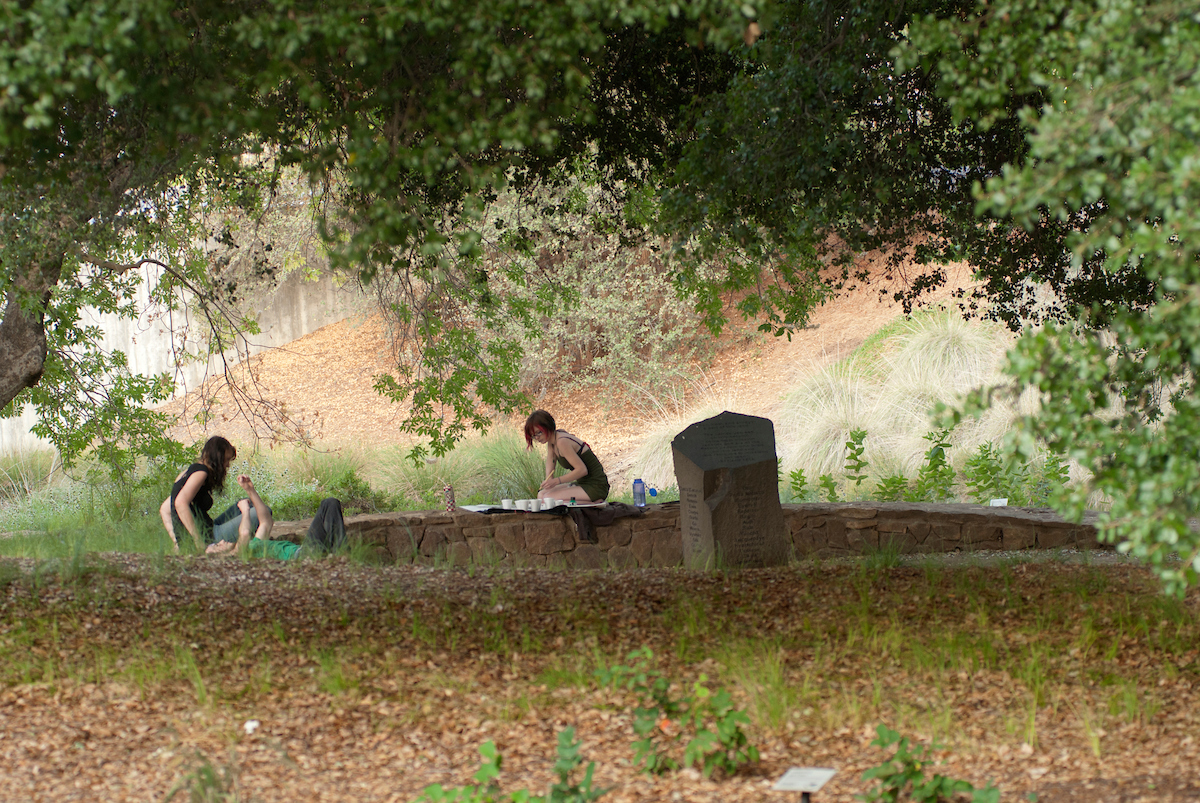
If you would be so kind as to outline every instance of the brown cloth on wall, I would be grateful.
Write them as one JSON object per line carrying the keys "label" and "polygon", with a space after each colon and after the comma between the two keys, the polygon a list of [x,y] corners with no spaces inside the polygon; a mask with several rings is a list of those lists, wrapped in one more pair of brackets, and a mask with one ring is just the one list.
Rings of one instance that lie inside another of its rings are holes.
{"label": "brown cloth on wall", "polygon": [[608,526],[617,518],[629,516],[641,517],[645,514],[646,508],[618,502],[613,502],[599,508],[587,507],[575,507],[565,508],[575,524],[580,542],[592,544],[598,543],[598,538],[595,532],[595,526]]}

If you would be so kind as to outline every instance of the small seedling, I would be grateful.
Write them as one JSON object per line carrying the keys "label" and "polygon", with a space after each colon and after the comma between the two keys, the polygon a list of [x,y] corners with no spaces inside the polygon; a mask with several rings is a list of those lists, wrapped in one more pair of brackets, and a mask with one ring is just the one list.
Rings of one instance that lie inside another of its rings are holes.
{"label": "small seedling", "polygon": [[968,795],[973,803],[1000,803],[999,790],[991,784],[980,790],[968,782],[937,774],[927,779],[924,768],[933,761],[930,754],[933,749],[923,746],[911,747],[907,738],[881,724],[877,728],[877,738],[870,744],[885,749],[896,746],[896,751],[891,757],[863,774],[863,780],[879,780],[879,786],[858,798],[865,801],[883,801],[891,803],[902,800],[911,800],[920,803],[938,803],[951,800],[961,795]]}
{"label": "small seedling", "polygon": [[808,482],[803,469],[798,468],[789,473],[789,483],[792,494],[794,500],[801,501],[807,498],[808,490],[807,486]]}
{"label": "small seedling", "polygon": [[841,502],[838,492],[836,482],[831,474],[824,474],[819,477],[818,482],[819,485],[825,493],[825,501],[832,503]]}
{"label": "small seedling", "polygon": [[478,749],[483,760],[474,777],[478,785],[452,788],[446,788],[437,783],[427,787],[413,803],[500,803],[507,800],[513,803],[590,803],[607,793],[609,789],[593,789],[592,784],[595,762],[589,762],[582,781],[572,784],[571,777],[582,762],[580,751],[581,742],[575,741],[575,728],[569,727],[558,734],[557,759],[554,769],[559,779],[544,796],[533,795],[526,788],[505,794],[500,791],[498,780],[503,759],[493,741],[486,742]]}
{"label": "small seedling", "polygon": [[867,432],[861,429],[857,429],[850,432],[850,439],[846,442],[847,456],[844,468],[847,480],[853,480],[855,489],[858,489],[867,478],[866,470],[869,464],[863,457],[865,449],[864,442]]}
{"label": "small seedling", "polygon": [[670,680],[648,667],[654,655],[647,646],[628,655],[631,666],[614,666],[596,671],[601,684],[628,689],[638,695],[641,705],[634,710],[634,731],[640,737],[635,743],[635,761],[647,772],[661,774],[681,767],[673,747],[691,732],[692,737],[684,747],[682,766],[698,765],[707,778],[717,769],[730,774],[744,764],[758,762],[758,749],[750,744],[742,728],[750,722],[745,712],[734,708],[730,695],[724,689],[710,690],[706,684],[708,677],[702,674],[692,687],[692,693],[678,698],[672,697]]}

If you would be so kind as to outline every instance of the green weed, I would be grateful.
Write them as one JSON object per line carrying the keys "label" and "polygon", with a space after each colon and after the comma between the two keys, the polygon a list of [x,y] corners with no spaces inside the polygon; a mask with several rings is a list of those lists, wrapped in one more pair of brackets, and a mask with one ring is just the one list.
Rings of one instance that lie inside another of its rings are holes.
{"label": "green weed", "polygon": [[708,605],[702,600],[690,597],[679,597],[665,615],[669,627],[675,634],[676,641],[675,648],[676,657],[686,663],[701,652],[705,643],[712,634],[708,613]]}
{"label": "green weed", "polygon": [[947,451],[951,445],[949,441],[950,430],[944,429],[924,435],[930,446],[925,455],[925,460],[918,472],[917,480],[910,493],[907,501],[922,502],[936,502],[948,500],[953,497],[953,483],[956,475],[947,458]]}
{"label": "green weed", "polygon": [[557,653],[551,654],[549,664],[540,671],[537,677],[538,684],[546,686],[551,691],[562,688],[588,688],[598,667],[606,665],[607,661],[598,649],[592,653],[574,650],[566,654]]}
{"label": "green weed", "polygon": [[227,764],[215,765],[202,754],[197,753],[192,767],[172,788],[165,799],[165,803],[169,803],[182,793],[190,803],[238,803],[245,800],[240,793],[240,773],[233,756]]}
{"label": "green weed", "polygon": [[867,478],[866,470],[869,463],[863,458],[864,448],[864,442],[867,432],[863,429],[855,429],[850,432],[849,438],[845,444],[847,453],[844,467],[847,483],[852,481],[855,495],[857,496],[858,490]]}
{"label": "green weed", "polygon": [[884,539],[878,547],[868,545],[864,551],[861,565],[864,570],[876,576],[882,571],[899,567],[902,563],[901,546],[899,541],[890,537],[880,536]]}
{"label": "green weed", "polygon": [[192,685],[193,691],[197,704],[202,707],[209,703],[210,697],[204,680],[200,672],[192,648],[178,644],[175,648],[175,671],[182,676]]}
{"label": "green weed", "polygon": [[744,693],[749,702],[749,712],[753,721],[764,728],[778,733],[785,728],[792,713],[808,702],[811,692],[808,677],[799,689],[795,687],[788,680],[786,654],[778,643],[744,640],[728,645],[719,656],[719,660]]}
{"label": "green weed", "polygon": [[857,798],[866,801],[885,801],[889,803],[904,799],[928,803],[950,800],[961,794],[970,795],[973,803],[999,803],[1000,791],[991,784],[982,789],[977,789],[967,781],[954,779],[938,774],[926,778],[924,767],[933,762],[930,748],[923,746],[911,747],[907,738],[881,724],[877,728],[877,737],[871,744],[885,750],[895,745],[895,753],[878,766],[868,770],[862,775],[865,781],[878,780],[878,786]]}
{"label": "green weed", "polygon": [[808,487],[808,482],[803,468],[797,468],[792,470],[788,475],[789,481],[790,501],[797,502],[809,501],[810,495],[810,491]]}
{"label": "green weed", "polygon": [[698,765],[707,778],[718,769],[730,773],[744,764],[758,762],[758,749],[749,743],[741,725],[749,724],[748,715],[733,706],[731,696],[723,689],[712,690],[706,684],[708,676],[701,674],[689,693],[677,698],[672,695],[670,680],[649,667],[654,655],[647,646],[628,655],[631,665],[616,665],[596,671],[601,685],[627,689],[636,695],[640,704],[634,711],[634,730],[639,739],[634,743],[635,761],[647,772],[658,774],[679,768],[680,762],[672,748],[688,734],[693,735],[683,748],[682,766]]}
{"label": "green weed", "polygon": [[446,788],[439,784],[429,785],[413,803],[495,803],[506,799],[516,803],[587,803],[598,799],[610,790],[593,788],[594,761],[589,763],[581,780],[573,782],[572,777],[582,763],[581,742],[575,741],[575,728],[569,727],[558,734],[557,755],[554,771],[558,778],[544,796],[533,795],[526,788],[506,794],[501,793],[498,781],[503,758],[492,741],[485,742],[479,749],[482,760],[481,765],[474,775],[477,785],[453,788]]}
{"label": "green weed", "polygon": [[317,678],[318,688],[323,692],[334,695],[344,695],[357,690],[360,680],[346,673],[346,663],[340,653],[330,650],[325,650],[318,653],[318,660],[319,666]]}

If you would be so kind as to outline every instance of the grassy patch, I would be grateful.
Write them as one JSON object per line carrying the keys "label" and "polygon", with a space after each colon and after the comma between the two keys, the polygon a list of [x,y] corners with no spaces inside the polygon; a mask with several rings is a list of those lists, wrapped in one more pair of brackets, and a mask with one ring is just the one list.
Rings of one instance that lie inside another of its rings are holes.
{"label": "grassy patch", "polygon": [[[480,728],[521,728],[533,723],[578,723],[593,744],[603,730],[609,744],[628,746],[633,713],[628,700],[596,682],[596,671],[645,646],[654,652],[653,666],[676,701],[697,693],[697,684],[728,691],[750,743],[861,750],[863,731],[884,724],[968,756],[1006,748],[1094,762],[1135,739],[1184,739],[1187,689],[1200,680],[1194,645],[1200,638],[1196,601],[1164,599],[1149,574],[1120,567],[1033,564],[993,567],[832,566],[723,572],[635,572],[581,576],[556,572],[505,572],[485,576],[425,569],[381,569],[349,563],[283,566],[144,560],[139,570],[63,571],[51,562],[9,566],[8,605],[0,613],[0,688],[42,691],[66,701],[104,695],[145,712],[161,705],[179,722],[224,722],[227,730],[259,718],[280,732],[308,716],[318,730],[348,727],[361,742],[396,730],[419,745],[453,721],[476,735]],[[676,733],[670,720],[661,725],[656,740]],[[106,716],[120,717],[125,708],[108,706]],[[219,741],[204,754],[219,755]]]}

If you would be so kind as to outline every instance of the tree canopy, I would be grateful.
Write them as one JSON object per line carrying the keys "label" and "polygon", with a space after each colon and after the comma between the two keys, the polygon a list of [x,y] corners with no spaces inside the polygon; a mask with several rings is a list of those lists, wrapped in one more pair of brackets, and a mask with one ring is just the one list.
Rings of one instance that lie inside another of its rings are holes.
{"label": "tree canopy", "polygon": [[[1091,486],[1112,500],[1103,525],[1111,538],[1152,564],[1170,588],[1178,592],[1200,579],[1200,532],[1189,523],[1200,511],[1200,411],[1194,386],[1200,362],[1200,207],[1200,14],[1191,3],[1102,0],[1098,2],[1015,2],[990,5],[966,20],[927,21],[913,36],[914,49],[949,54],[940,60],[941,89],[951,98],[954,117],[988,124],[1013,92],[1040,92],[1043,101],[1017,109],[1030,148],[1026,160],[1008,165],[976,190],[982,214],[1002,216],[1027,231],[1046,218],[1065,222],[1086,214],[1087,225],[1072,225],[1063,243],[1069,271],[1080,274],[1093,262],[1110,276],[1136,276],[1146,287],[1141,297],[1101,296],[1080,309],[1074,326],[1052,326],[1026,333],[1010,356],[1008,371],[1016,383],[1033,385],[1043,393],[1042,411],[1022,422],[1025,444],[1039,436],[1093,471]],[[1078,514],[1087,496],[1080,491],[1070,503]]]}
{"label": "tree canopy", "polygon": [[[976,0],[891,3],[812,0],[784,3],[740,75],[706,107],[664,202],[665,221],[691,235],[700,252],[799,253],[813,276],[848,252],[882,246],[927,266],[920,275],[906,277],[897,294],[910,303],[944,279],[939,266],[954,259],[971,263],[981,284],[975,292],[987,314],[1025,331],[1007,366],[1016,390],[1029,383],[1042,391],[1041,411],[1022,422],[1022,447],[1029,451],[1037,439],[1081,462],[1094,476],[1063,508],[1079,514],[1090,491],[1100,490],[1113,504],[1102,525],[1108,537],[1152,563],[1175,591],[1195,582],[1200,570],[1200,535],[1187,522],[1200,511],[1200,461],[1194,381],[1200,360],[1200,300],[1197,296],[1200,188],[1200,17],[1192,3],[1121,0]],[[752,258],[726,281],[750,286],[761,280],[762,261]],[[684,270],[680,283],[705,293],[717,286]]]}
{"label": "tree canopy", "polygon": [[[307,177],[311,203],[334,267],[368,279],[382,273],[422,287],[428,304],[401,312],[422,346],[388,390],[415,402],[407,426],[443,450],[481,417],[477,402],[510,411],[520,400],[512,345],[487,337],[488,322],[512,310],[481,303],[488,295],[471,263],[479,255],[478,222],[483,207],[505,187],[522,188],[584,158],[614,184],[660,167],[679,148],[679,124],[693,98],[723,86],[729,68],[728,43],[740,41],[755,8],[726,0],[530,3],[521,0],[357,3],[281,0],[21,0],[0,2],[0,292],[4,299],[0,339],[0,405],[11,413],[27,401],[38,407],[39,429],[70,459],[91,443],[116,462],[169,448],[156,415],[140,408],[171,391],[167,381],[130,375],[120,356],[97,347],[98,332],[80,322],[83,305],[133,315],[134,267],[149,259],[165,271],[154,298],[177,305],[183,297],[206,313],[213,352],[227,351],[236,333],[253,327],[230,302],[232,253],[255,235],[220,223],[222,209],[254,221],[288,169]],[[474,307],[484,327],[455,327],[447,309]]]}

